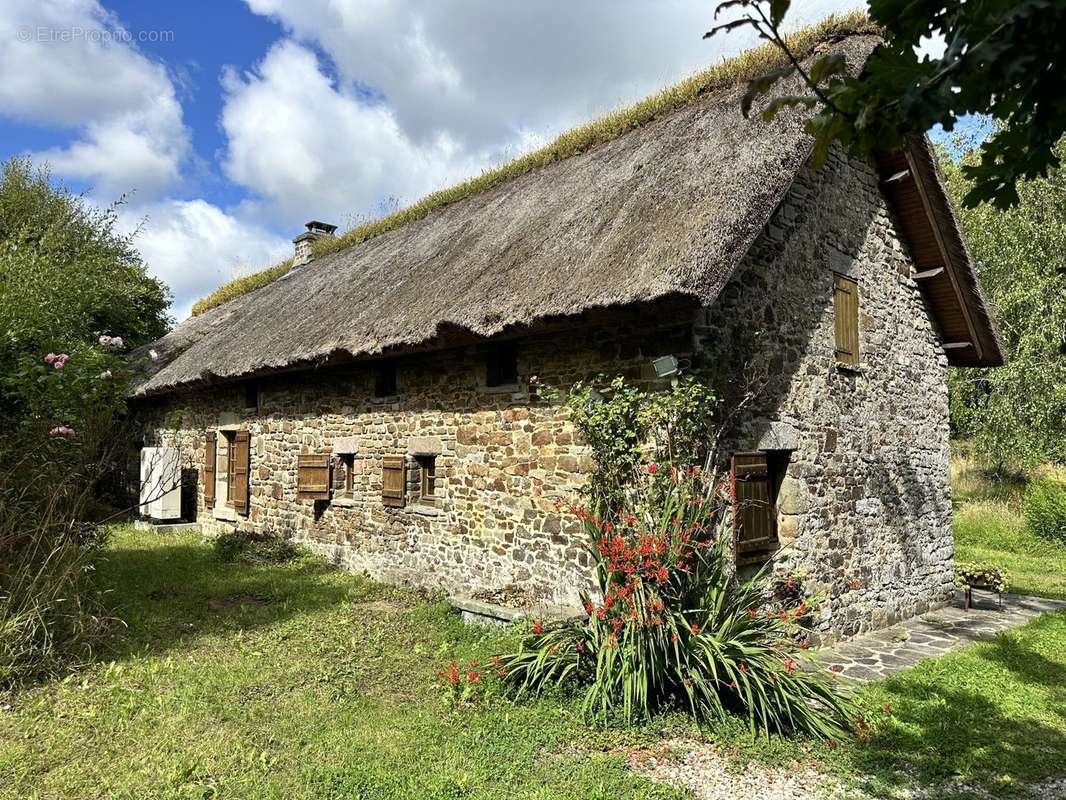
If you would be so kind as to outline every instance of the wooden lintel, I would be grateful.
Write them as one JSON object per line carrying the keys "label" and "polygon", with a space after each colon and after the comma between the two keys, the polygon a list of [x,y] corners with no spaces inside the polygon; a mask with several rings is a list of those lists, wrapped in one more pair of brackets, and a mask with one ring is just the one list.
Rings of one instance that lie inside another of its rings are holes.
{"label": "wooden lintel", "polygon": [[938,276],[944,273],[944,267],[937,267],[913,273],[913,280],[919,281],[928,280]]}
{"label": "wooden lintel", "polygon": [[974,347],[973,342],[969,341],[962,341],[958,342],[947,342],[942,345],[945,350],[959,350]]}

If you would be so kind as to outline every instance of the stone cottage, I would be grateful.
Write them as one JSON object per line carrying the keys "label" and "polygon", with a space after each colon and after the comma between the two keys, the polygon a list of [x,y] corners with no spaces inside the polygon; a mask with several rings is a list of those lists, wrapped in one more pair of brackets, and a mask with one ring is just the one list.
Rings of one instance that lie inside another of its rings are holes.
{"label": "stone cottage", "polygon": [[[234,528],[288,534],[347,567],[385,581],[438,588],[458,597],[509,587],[554,604],[572,604],[590,575],[579,531],[554,511],[555,500],[571,500],[594,466],[559,401],[537,393],[545,385],[560,390],[597,374],[622,374],[651,385],[702,359],[730,365],[765,364],[764,379],[730,443],[746,503],[737,517],[737,559],[747,562],[773,558],[828,587],[831,596],[818,627],[828,636],[846,636],[924,611],[946,599],[953,585],[946,367],[1001,364],[999,345],[928,142],[916,137],[905,149],[858,161],[836,151],[819,171],[808,166],[812,143],[798,111],[767,125],[739,114],[743,85],[717,88],[585,152],[532,169],[358,244],[313,259],[309,242],[334,230],[316,221],[296,241],[295,267],[282,278],[185,321],[150,348],[150,368],[130,399],[145,425],[145,443],[179,448],[196,499],[191,514],[208,534]],[[861,67],[877,39],[855,34],[825,43]]]}

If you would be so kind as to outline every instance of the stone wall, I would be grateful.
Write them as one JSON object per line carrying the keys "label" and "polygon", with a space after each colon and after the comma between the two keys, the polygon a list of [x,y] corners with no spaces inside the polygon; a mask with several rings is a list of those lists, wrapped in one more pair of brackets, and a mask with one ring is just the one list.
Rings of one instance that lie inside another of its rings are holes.
{"label": "stone wall", "polygon": [[[197,489],[199,519],[209,532],[235,526],[289,534],[346,567],[382,580],[430,587],[465,596],[514,585],[533,598],[571,605],[590,576],[578,529],[554,512],[554,502],[573,500],[593,465],[562,407],[531,392],[531,381],[564,391],[576,380],[618,371],[647,383],[651,357],[690,352],[719,372],[718,387],[733,399],[755,389],[726,450],[768,449],[788,454],[777,502],[779,530],[785,544],[775,568],[802,571],[830,595],[817,626],[823,637],[848,636],[922,611],[943,601],[952,587],[946,363],[871,167],[834,157],[823,172],[802,175],[717,303],[706,311],[686,306],[615,312],[569,330],[528,335],[519,344],[519,382],[506,388],[485,387],[485,349],[475,345],[400,358],[398,396],[374,400],[372,363],[260,379],[257,409],[247,409],[244,386],[220,387],[145,404],[146,442],[179,445],[189,466],[202,466],[206,434],[242,426],[252,434],[250,511],[246,518],[226,508],[222,494],[214,511],[204,508],[202,487]],[[387,508],[381,498],[382,458],[404,454],[410,463],[428,446],[436,456],[440,500],[434,505]],[[352,452],[352,497],[327,504],[296,500],[296,464],[299,453]],[[832,272],[848,273],[859,281],[861,364],[856,370],[839,367],[834,357]]]}
{"label": "stone wall", "polygon": [[[146,442],[180,447],[186,465],[203,465],[206,436],[242,427],[251,433],[251,499],[247,518],[226,506],[222,483],[214,510],[205,507],[202,488],[197,491],[197,517],[208,534],[232,528],[267,530],[294,537],[344,567],[386,581],[430,587],[465,596],[506,587],[517,587],[531,600],[574,606],[591,575],[579,527],[555,513],[555,502],[573,503],[593,464],[559,398],[538,398],[537,385],[563,388],[601,373],[623,373],[647,386],[654,385],[651,358],[692,348],[691,309],[622,312],[590,327],[528,336],[518,345],[518,384],[504,387],[485,387],[485,347],[471,346],[399,359],[397,396],[374,399],[374,363],[261,379],[258,383],[259,410],[245,408],[244,386],[222,387],[148,403],[141,412],[147,421]],[[352,496],[328,503],[297,500],[297,460],[300,453],[330,454],[337,451],[352,455]],[[382,462],[386,456],[406,456],[412,491],[418,454],[434,452],[439,498],[433,506],[410,501],[402,508],[388,508],[382,502]]]}
{"label": "stone wall", "polygon": [[[778,529],[784,547],[776,560],[777,569],[807,572],[810,584],[824,587],[830,596],[818,626],[825,637],[848,636],[929,610],[949,598],[953,583],[946,359],[916,283],[911,278],[911,261],[887,209],[873,169],[835,155],[820,173],[802,175],[749,255],[745,267],[698,324],[698,336],[709,359],[730,363],[734,376],[742,363],[755,378],[734,383],[734,394],[756,392],[727,450],[780,450],[789,458],[777,499]],[[855,278],[859,284],[861,365],[856,369],[837,364],[834,351],[833,272]]]}

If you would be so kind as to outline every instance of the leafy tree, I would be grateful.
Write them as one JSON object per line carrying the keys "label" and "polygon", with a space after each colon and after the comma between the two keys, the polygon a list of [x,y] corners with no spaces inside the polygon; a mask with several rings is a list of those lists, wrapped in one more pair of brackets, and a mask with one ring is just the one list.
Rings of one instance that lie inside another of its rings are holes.
{"label": "leafy tree", "polygon": [[[1042,177],[1060,162],[1054,145],[1066,132],[1066,105],[1060,101],[1060,77],[1066,70],[1066,4],[1059,0],[868,0],[869,16],[883,29],[884,43],[869,59],[861,79],[849,74],[841,54],[825,54],[804,67],[793,55],[780,29],[792,0],[727,0],[718,4],[716,15],[739,8],[741,17],[712,28],[705,36],[749,26],[784,50],[791,63],[752,80],[743,106],[746,115],[755,97],[769,93],[781,78],[800,74],[810,93],[774,97],[762,115],[769,121],[783,107],[798,105],[818,110],[807,122],[808,131],[816,137],[815,162],[822,161],[835,141],[857,154],[899,147],[909,132],[923,133],[938,123],[950,132],[961,115],[984,113],[1001,123],[998,131],[962,169],[970,183],[964,201],[970,207],[987,200],[1002,208],[1018,201],[1017,181]],[[920,53],[923,44],[943,38],[945,52],[936,58]]]}
{"label": "leafy tree", "polygon": [[[115,209],[97,210],[61,186],[54,185],[47,170],[36,169],[27,159],[15,158],[0,166],[0,431],[24,421],[27,408],[41,400],[39,386],[27,384],[27,374],[48,352],[73,354],[96,345],[100,336],[120,336],[127,348],[154,340],[167,331],[169,292],[161,282],[149,276],[129,237],[117,233]],[[73,359],[69,374],[76,372],[80,359]]]}
{"label": "leafy tree", "polygon": [[[1010,210],[1000,211],[988,204],[960,209],[961,222],[979,271],[980,281],[1006,345],[1007,363],[995,369],[952,369],[950,376],[952,422],[957,434],[973,438],[983,452],[997,464],[1031,464],[1047,461],[1066,462],[1066,170],[1055,166],[1047,177],[1017,183],[1019,202]],[[980,155],[972,149],[957,163],[942,155],[941,161],[949,191],[957,200],[973,190],[967,167],[977,162]],[[1066,156],[1066,139],[1055,145],[1056,157]]]}

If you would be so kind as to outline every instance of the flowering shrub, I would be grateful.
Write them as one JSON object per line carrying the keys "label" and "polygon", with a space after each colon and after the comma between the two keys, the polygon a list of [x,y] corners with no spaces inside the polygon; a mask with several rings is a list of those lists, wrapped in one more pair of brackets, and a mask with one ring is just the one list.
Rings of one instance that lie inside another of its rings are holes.
{"label": "flowering shrub", "polygon": [[850,729],[855,712],[851,702],[837,692],[826,675],[806,660],[794,642],[789,625],[809,613],[813,601],[800,597],[794,609],[774,605],[769,578],[765,571],[740,582],[731,567],[725,485],[712,483],[698,468],[653,470],[631,493],[632,506],[604,519],[583,508],[572,509],[585,528],[602,600],[583,595],[587,621],[554,625],[534,624],[517,652],[501,657],[506,683],[520,693],[534,693],[549,685],[573,681],[585,687],[583,706],[587,714],[601,716],[617,711],[627,720],[646,718],[659,709],[681,706],[700,719],[720,719],[733,712],[745,715],[753,731],[802,732],[831,739]]}

